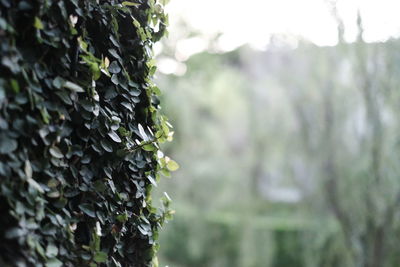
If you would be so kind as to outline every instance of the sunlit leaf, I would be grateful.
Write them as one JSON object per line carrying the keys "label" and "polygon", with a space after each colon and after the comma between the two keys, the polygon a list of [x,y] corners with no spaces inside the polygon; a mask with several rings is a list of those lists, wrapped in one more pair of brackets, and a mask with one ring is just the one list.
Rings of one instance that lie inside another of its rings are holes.
{"label": "sunlit leaf", "polygon": [[42,30],[44,27],[42,21],[37,17],[35,17],[34,20],[34,27],[37,29]]}
{"label": "sunlit leaf", "polygon": [[137,3],[136,3],[128,1],[124,1],[123,3],[122,1],[122,5],[125,6],[138,6],[141,4]]}
{"label": "sunlit leaf", "polygon": [[112,131],[108,133],[108,135],[114,142],[121,143],[122,141],[121,139],[116,132]]}
{"label": "sunlit leaf", "polygon": [[50,148],[49,151],[52,156],[56,158],[59,158],[60,159],[64,157],[63,153],[61,151],[58,147],[54,146]]}
{"label": "sunlit leaf", "polygon": [[178,163],[173,160],[172,161],[171,159],[167,161],[166,165],[169,171],[175,171],[179,169],[179,167]]}

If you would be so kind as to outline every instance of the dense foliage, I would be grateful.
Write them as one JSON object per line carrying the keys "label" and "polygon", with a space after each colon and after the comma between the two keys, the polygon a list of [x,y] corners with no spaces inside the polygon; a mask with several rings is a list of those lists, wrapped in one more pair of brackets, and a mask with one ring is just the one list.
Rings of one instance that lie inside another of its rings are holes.
{"label": "dense foliage", "polygon": [[[172,138],[170,127],[165,117],[159,114],[159,90],[150,79],[156,68],[152,59],[152,45],[164,35],[167,18],[163,11],[163,4],[156,1],[138,0],[134,2],[115,0],[62,0],[58,1],[30,0],[20,1],[0,0],[0,146],[0,266],[149,266],[158,264],[154,255],[157,248],[157,232],[169,214],[168,208],[158,211],[152,206],[150,193],[161,173],[167,175],[178,166],[160,151],[158,144]],[[168,205],[168,195],[163,201]]]}

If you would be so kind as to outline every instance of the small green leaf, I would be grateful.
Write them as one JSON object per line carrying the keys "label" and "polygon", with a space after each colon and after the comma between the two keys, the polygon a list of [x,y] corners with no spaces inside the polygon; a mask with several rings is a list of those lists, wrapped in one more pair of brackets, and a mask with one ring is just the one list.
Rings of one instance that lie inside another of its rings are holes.
{"label": "small green leaf", "polygon": [[118,221],[123,223],[127,221],[128,219],[128,215],[125,213],[118,215],[116,218]]}
{"label": "small green leaf", "polygon": [[40,112],[44,123],[47,124],[50,122],[51,117],[46,108],[40,108]]}
{"label": "small green leaf", "polygon": [[92,73],[92,76],[94,80],[98,80],[99,79],[101,75],[101,71],[98,64],[94,62],[90,63],[90,69]]}
{"label": "small green leaf", "polygon": [[42,30],[44,27],[42,21],[37,17],[35,17],[34,20],[34,27],[37,29]]}
{"label": "small green leaf", "polygon": [[164,175],[166,177],[171,177],[171,175],[169,171],[167,170],[169,169],[161,169],[161,171],[160,171],[162,175]]}
{"label": "small green leaf", "polygon": [[88,46],[86,42],[82,40],[82,37],[78,37],[77,39],[79,43],[80,48],[84,51],[85,51],[86,53],[87,49]]}
{"label": "small green leaf", "polygon": [[152,87],[152,91],[156,96],[160,96],[161,95],[161,91],[157,86],[153,86],[155,87]]}
{"label": "small green leaf", "polygon": [[147,144],[143,146],[142,145],[143,150],[148,151],[155,151],[157,148],[152,144]]}
{"label": "small green leaf", "polygon": [[94,259],[97,263],[101,263],[106,262],[108,257],[107,254],[107,253],[100,251],[99,251],[95,254]]}
{"label": "small green leaf", "polygon": [[14,92],[14,93],[18,93],[20,91],[20,87],[18,81],[14,79],[11,79],[10,81],[11,87]]}
{"label": "small green leaf", "polygon": [[178,163],[173,160],[170,159],[168,160],[166,165],[168,170],[171,171],[175,171],[179,169],[179,167]]}
{"label": "small green leaf", "polygon": [[139,3],[135,3],[127,1],[125,1],[121,3],[123,4],[121,5],[126,6],[139,6],[140,4]]}

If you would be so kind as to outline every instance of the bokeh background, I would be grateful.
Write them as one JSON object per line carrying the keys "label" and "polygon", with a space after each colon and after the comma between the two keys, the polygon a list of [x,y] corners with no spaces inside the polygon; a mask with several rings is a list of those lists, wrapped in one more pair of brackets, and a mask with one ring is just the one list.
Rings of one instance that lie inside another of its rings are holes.
{"label": "bokeh background", "polygon": [[171,0],[167,7],[170,17],[169,37],[153,49],[158,61],[157,83],[163,92],[162,100],[164,112],[175,127],[174,141],[164,147],[165,152],[180,163],[181,168],[169,179],[163,179],[156,190],[154,200],[167,191],[172,200],[172,208],[177,212],[161,233],[160,265],[175,267],[373,267],[400,266],[399,238],[400,234],[400,42],[400,2],[385,0],[365,1],[347,0],[330,1],[318,0],[245,0]]}

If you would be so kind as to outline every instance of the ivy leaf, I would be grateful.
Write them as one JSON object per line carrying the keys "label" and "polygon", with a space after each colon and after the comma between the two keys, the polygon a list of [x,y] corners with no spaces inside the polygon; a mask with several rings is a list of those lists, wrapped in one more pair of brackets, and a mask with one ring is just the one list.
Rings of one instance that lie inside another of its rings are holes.
{"label": "ivy leaf", "polygon": [[144,150],[149,152],[154,151],[157,149],[153,144],[145,144],[147,145],[143,145],[142,148]]}
{"label": "ivy leaf", "polygon": [[60,149],[58,147],[54,146],[50,148],[49,151],[52,156],[59,159],[63,158],[64,156]]}
{"label": "ivy leaf", "polygon": [[179,167],[178,163],[173,160],[169,159],[166,163],[166,166],[169,171],[175,171],[179,169]]}
{"label": "ivy leaf", "polygon": [[131,112],[133,112],[132,106],[133,105],[128,102],[121,102],[121,105],[125,107],[125,108]]}
{"label": "ivy leaf", "polygon": [[119,83],[118,77],[117,74],[113,74],[111,78],[111,80],[113,84],[118,85]]}
{"label": "ivy leaf", "polygon": [[139,89],[135,88],[132,88],[134,89],[131,89],[129,93],[130,93],[130,95],[134,96],[138,96],[142,93],[141,92]]}
{"label": "ivy leaf", "polygon": [[106,262],[108,257],[107,254],[107,253],[100,251],[96,252],[96,253],[94,257],[94,260],[98,263],[102,263]]}
{"label": "ivy leaf", "polygon": [[122,141],[121,139],[116,132],[112,131],[111,130],[108,134],[108,135],[114,142],[121,143]]}
{"label": "ivy leaf", "polygon": [[20,87],[18,81],[14,79],[11,79],[10,83],[13,91],[15,92],[13,93],[19,93],[20,89]]}
{"label": "ivy leaf", "polygon": [[38,191],[43,194],[44,192],[43,188],[33,179],[31,178],[29,179],[27,179],[27,181],[30,185],[31,186]]}
{"label": "ivy leaf", "polygon": [[72,102],[70,97],[69,96],[68,91],[64,91],[66,90],[54,93],[64,102],[64,103],[68,105],[72,105]]}
{"label": "ivy leaf", "polygon": [[101,140],[100,143],[103,149],[108,152],[113,152],[113,149],[111,144],[106,140]]}
{"label": "ivy leaf", "polygon": [[46,267],[59,267],[63,266],[63,263],[59,260],[56,258],[51,258],[53,259],[49,259],[46,264]]}
{"label": "ivy leaf", "polygon": [[143,139],[143,140],[148,141],[149,141],[149,138],[146,133],[142,125],[139,123],[138,126],[139,132],[141,136]]}
{"label": "ivy leaf", "polygon": [[52,84],[55,88],[59,89],[63,86],[65,82],[61,77],[57,76],[53,81]]}
{"label": "ivy leaf", "polygon": [[118,59],[122,58],[120,57],[115,49],[109,49],[108,52],[114,57]]}
{"label": "ivy leaf", "polygon": [[151,183],[152,184],[156,187],[157,187],[157,183],[154,178],[150,175],[147,176],[148,179]]}
{"label": "ivy leaf", "polygon": [[85,203],[83,204],[81,204],[78,206],[80,210],[86,214],[87,215],[93,218],[97,217],[95,216],[95,212],[94,208],[91,204]]}
{"label": "ivy leaf", "polygon": [[46,251],[46,256],[51,258],[57,256],[58,252],[58,248],[53,244],[51,243],[47,246]]}
{"label": "ivy leaf", "polygon": [[121,71],[121,67],[119,65],[117,61],[113,61],[113,63],[112,61],[108,68],[109,72],[115,74],[119,73]]}
{"label": "ivy leaf", "polygon": [[136,6],[134,7],[141,5],[138,3],[131,2],[127,1],[122,2],[122,5],[125,6]]}
{"label": "ivy leaf", "polygon": [[17,148],[18,144],[16,140],[8,138],[7,136],[3,135],[1,135],[0,138],[0,154],[7,154],[12,152]]}
{"label": "ivy leaf", "polygon": [[79,93],[85,92],[83,88],[76,84],[72,82],[68,81],[66,81],[63,86],[63,87],[71,90],[72,91]]}
{"label": "ivy leaf", "polygon": [[39,30],[42,30],[44,27],[42,21],[37,17],[35,17],[34,20],[34,27]]}
{"label": "ivy leaf", "polygon": [[118,215],[116,218],[118,221],[123,223],[127,221],[128,219],[128,215],[125,213]]}

